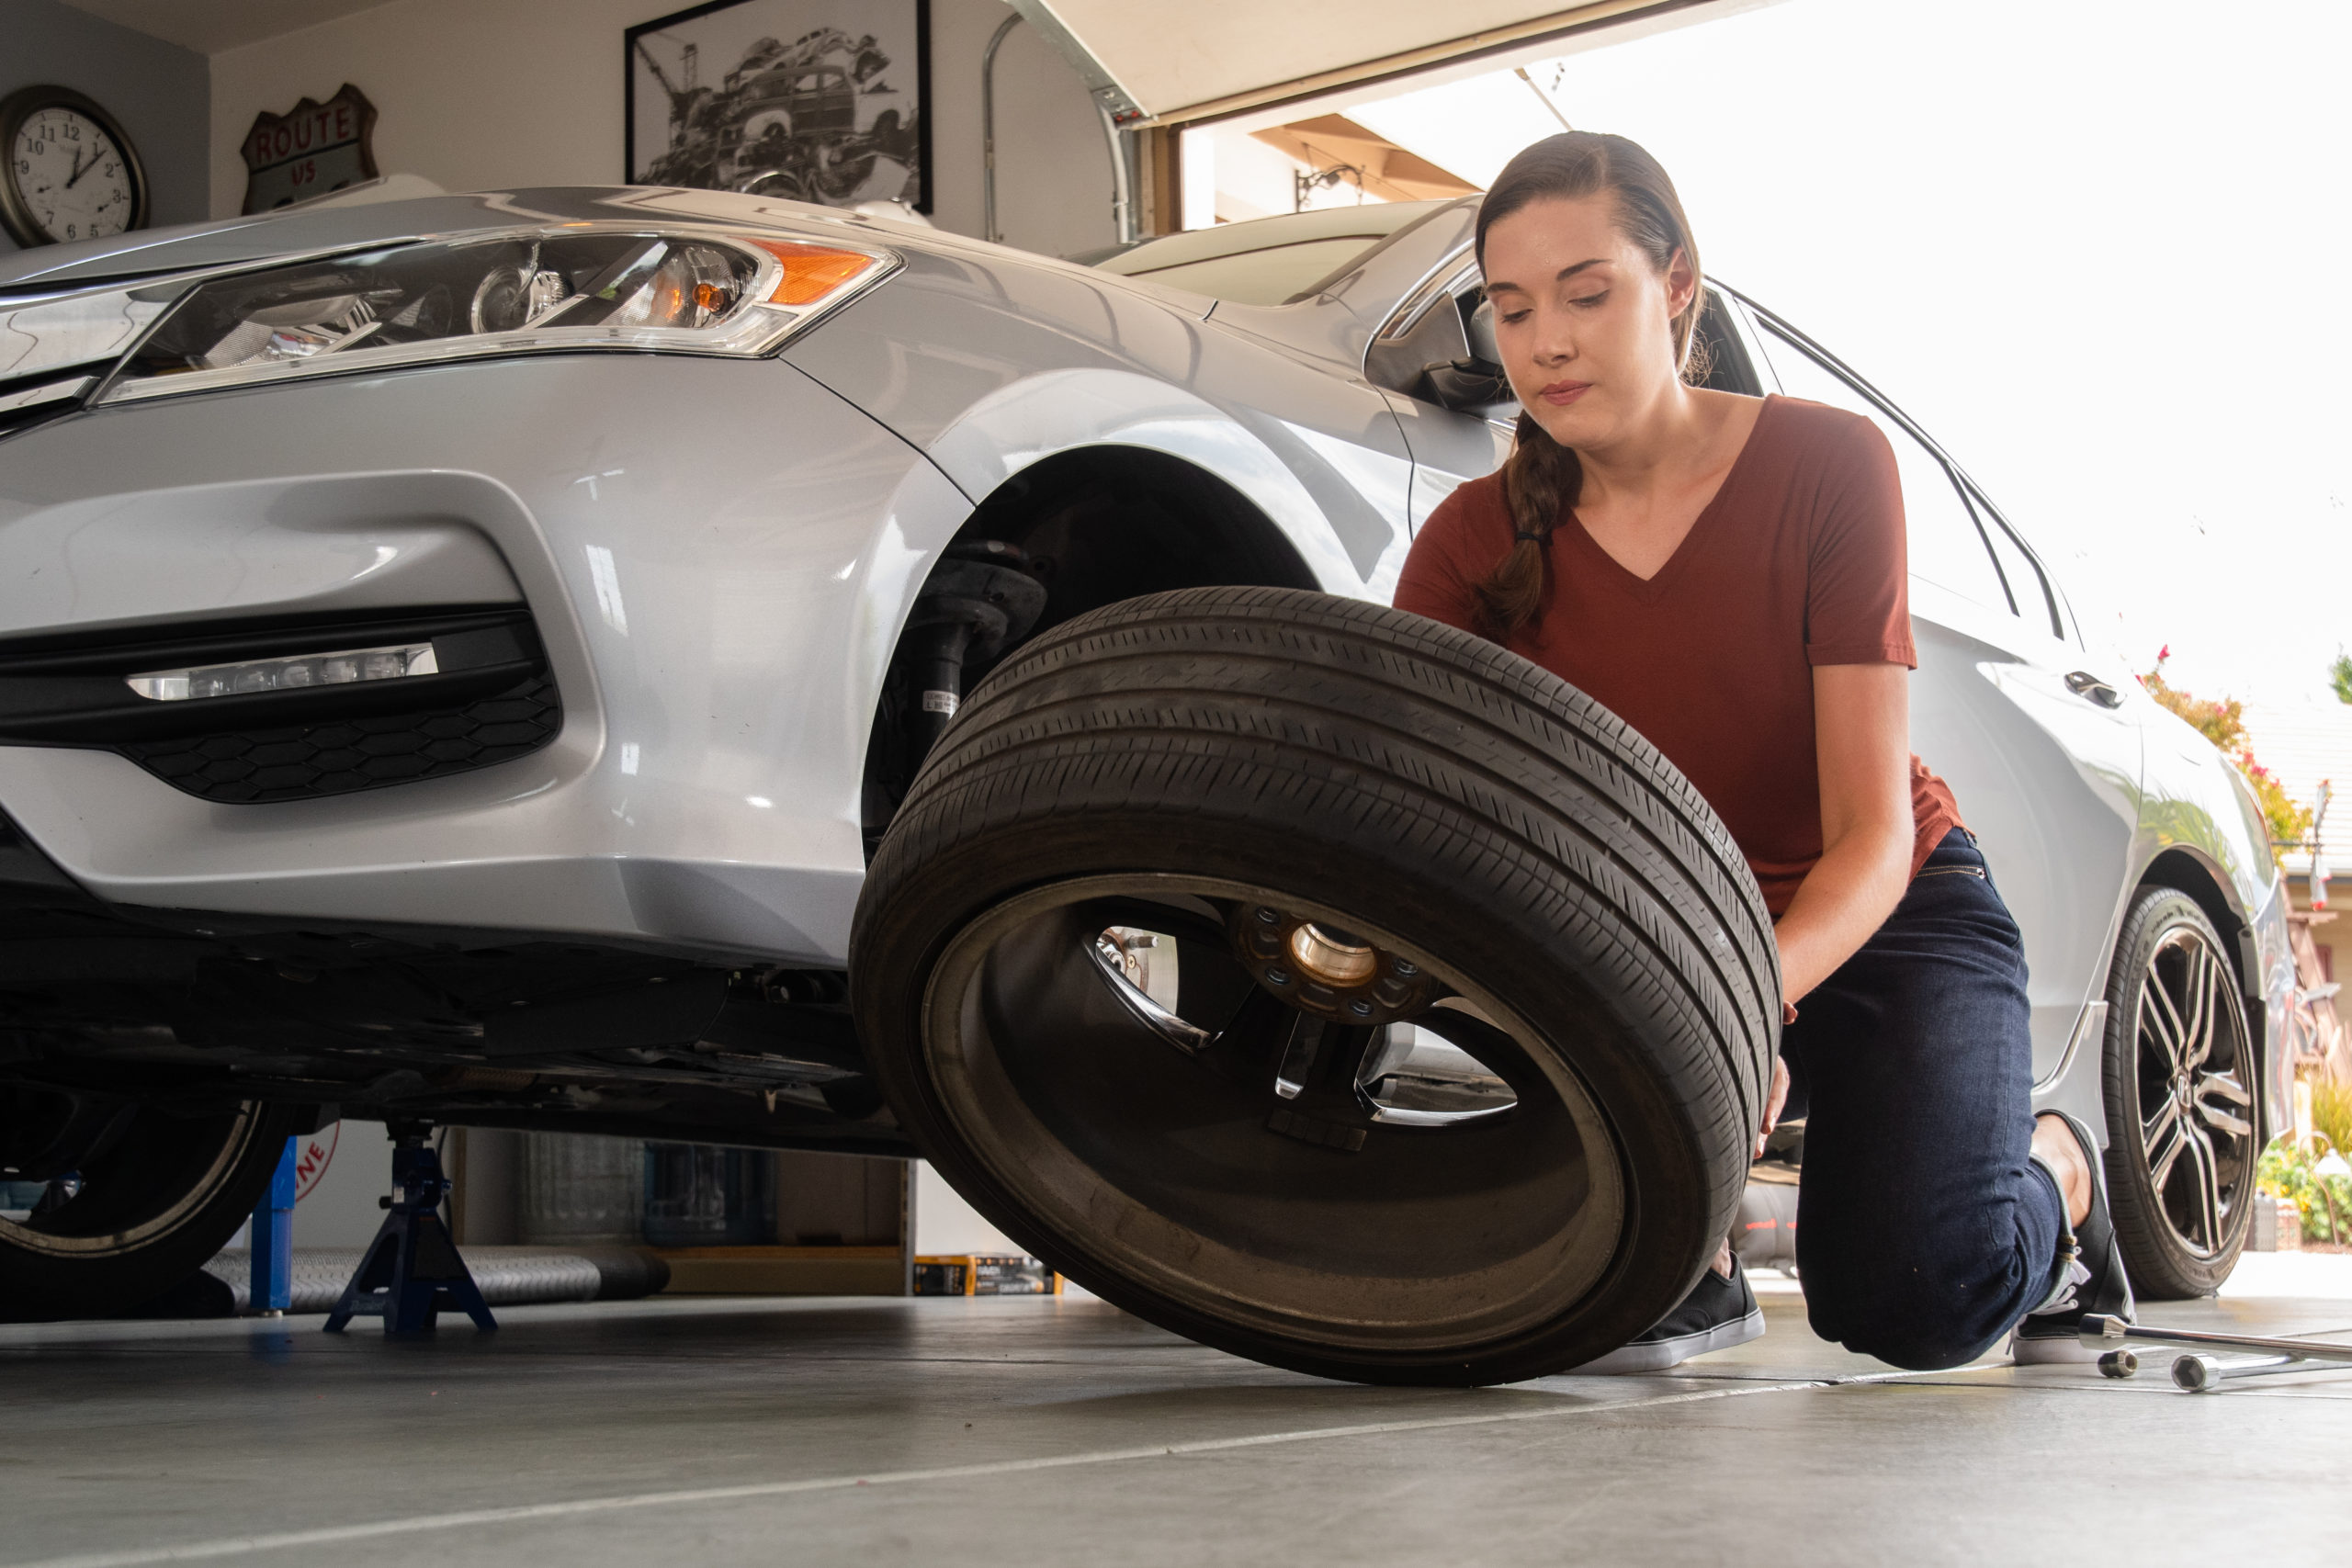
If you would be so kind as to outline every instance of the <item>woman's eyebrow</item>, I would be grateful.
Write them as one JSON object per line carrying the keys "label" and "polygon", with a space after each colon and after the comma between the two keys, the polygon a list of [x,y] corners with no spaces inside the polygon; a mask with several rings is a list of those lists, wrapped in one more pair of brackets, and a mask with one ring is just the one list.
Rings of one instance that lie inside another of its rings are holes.
{"label": "woman's eyebrow", "polygon": [[[1555,277],[1555,282],[1565,281],[1590,267],[1604,264],[1609,258],[1594,257],[1572,265],[1558,271]],[[1526,287],[1505,280],[1488,279],[1487,287],[1490,293],[1499,290],[1510,290],[1520,292],[1532,292]]]}

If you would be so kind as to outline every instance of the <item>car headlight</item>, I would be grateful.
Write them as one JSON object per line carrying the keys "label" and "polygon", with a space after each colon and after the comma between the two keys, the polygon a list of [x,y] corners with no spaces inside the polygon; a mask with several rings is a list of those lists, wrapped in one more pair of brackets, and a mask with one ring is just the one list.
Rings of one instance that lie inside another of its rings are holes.
{"label": "car headlight", "polygon": [[96,400],[110,402],[320,374],[348,373],[464,357],[557,350],[638,350],[742,356],[764,354],[809,321],[886,276],[897,264],[889,252],[736,234],[571,227],[403,243],[209,278],[181,296],[120,365]]}

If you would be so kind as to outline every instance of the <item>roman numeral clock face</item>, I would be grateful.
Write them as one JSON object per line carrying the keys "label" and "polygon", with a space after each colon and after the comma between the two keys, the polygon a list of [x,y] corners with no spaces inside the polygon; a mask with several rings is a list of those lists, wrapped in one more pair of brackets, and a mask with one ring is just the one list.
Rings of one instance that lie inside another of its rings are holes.
{"label": "roman numeral clock face", "polygon": [[[12,236],[28,245],[110,237],[142,223],[146,206],[142,173],[127,140],[97,106],[61,89],[34,89],[13,96],[0,115],[0,136],[5,136],[6,171],[0,171],[0,214]],[[40,98],[26,102],[30,93],[41,93]]]}

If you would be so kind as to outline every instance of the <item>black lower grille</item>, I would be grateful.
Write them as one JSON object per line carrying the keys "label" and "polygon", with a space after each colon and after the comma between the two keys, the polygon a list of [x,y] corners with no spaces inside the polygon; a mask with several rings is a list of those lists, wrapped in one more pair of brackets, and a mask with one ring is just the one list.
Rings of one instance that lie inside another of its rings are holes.
{"label": "black lower grille", "polygon": [[538,673],[496,694],[452,706],[377,714],[294,727],[246,729],[119,743],[114,748],[173,786],[208,800],[242,804],[279,802],[342,794],[470,771],[522,757],[552,742],[561,725],[561,706],[551,678]]}

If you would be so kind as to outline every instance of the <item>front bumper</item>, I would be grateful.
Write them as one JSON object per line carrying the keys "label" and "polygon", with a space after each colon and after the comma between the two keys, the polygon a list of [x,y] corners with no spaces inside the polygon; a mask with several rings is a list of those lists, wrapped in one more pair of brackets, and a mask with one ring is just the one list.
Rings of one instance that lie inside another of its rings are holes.
{"label": "front bumper", "polygon": [[156,627],[320,620],[503,602],[526,605],[562,700],[561,731],[529,755],[480,770],[326,798],[229,805],[181,791],[115,751],[57,744],[0,746],[0,802],[40,848],[91,892],[119,903],[350,923],[466,925],[837,965],[864,871],[857,789],[867,729],[899,619],[929,558],[970,511],[964,497],[906,444],[786,364],[583,354],[478,363],[101,409],[0,440],[0,638],[144,635]]}

